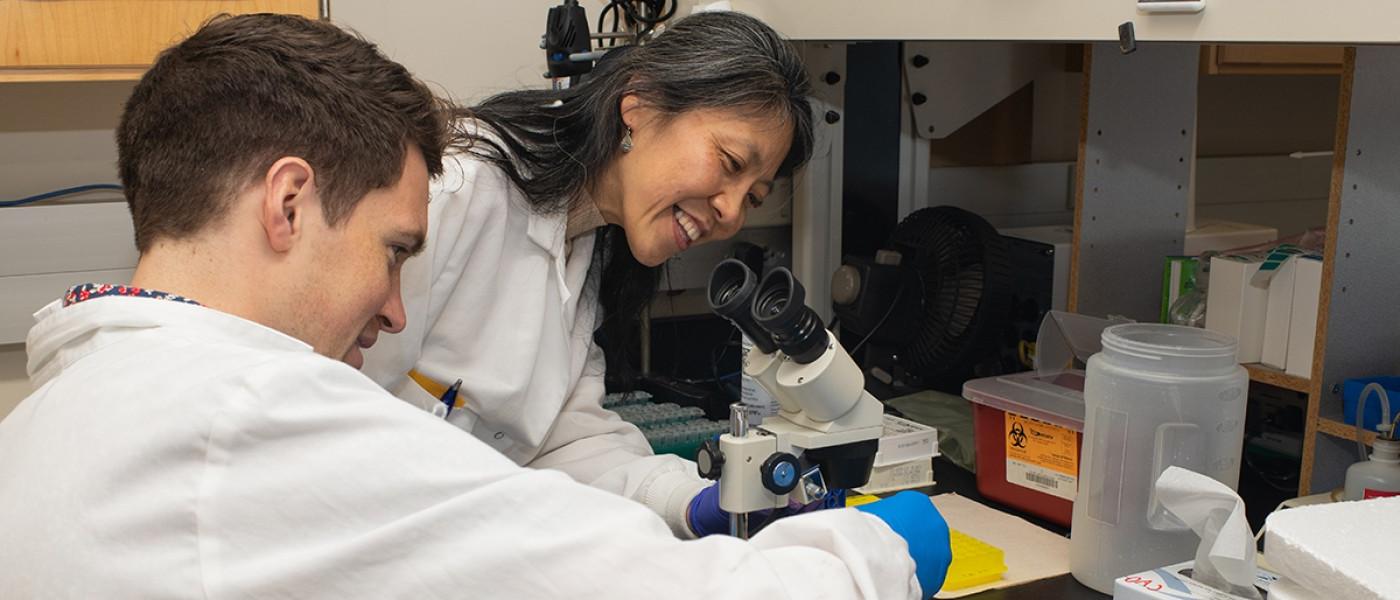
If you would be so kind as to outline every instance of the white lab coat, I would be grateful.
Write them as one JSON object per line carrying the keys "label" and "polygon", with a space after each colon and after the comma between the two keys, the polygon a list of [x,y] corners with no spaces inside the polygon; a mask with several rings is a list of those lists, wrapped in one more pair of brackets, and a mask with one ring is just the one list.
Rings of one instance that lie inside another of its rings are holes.
{"label": "white lab coat", "polygon": [[391,392],[420,407],[429,408],[438,401],[406,375],[412,368],[446,386],[460,377],[466,410],[455,410],[450,420],[523,466],[561,470],[578,481],[634,499],[659,513],[679,537],[694,537],[685,521],[689,501],[710,482],[699,478],[694,463],[675,456],[655,456],[638,429],[600,406],[605,368],[602,352],[592,341],[597,307],[595,284],[587,281],[595,241],[593,232],[566,241],[566,213],[541,214],[531,209],[524,195],[499,168],[472,157],[457,155],[444,161],[445,172],[434,184],[430,205],[428,243],[423,255],[405,263],[401,281],[408,326],[401,333],[382,336],[366,354],[364,372]]}
{"label": "white lab coat", "polygon": [[875,517],[848,509],[797,516],[772,525],[748,543],[723,536],[678,541],[656,515],[635,503],[573,481],[558,472],[520,468],[479,441],[389,395],[362,374],[275,330],[207,308],[150,298],[102,297],[64,308],[57,302],[42,310],[28,340],[30,375],[37,388],[0,425],[0,598],[462,597],[483,598],[913,598],[917,584],[902,540]]}

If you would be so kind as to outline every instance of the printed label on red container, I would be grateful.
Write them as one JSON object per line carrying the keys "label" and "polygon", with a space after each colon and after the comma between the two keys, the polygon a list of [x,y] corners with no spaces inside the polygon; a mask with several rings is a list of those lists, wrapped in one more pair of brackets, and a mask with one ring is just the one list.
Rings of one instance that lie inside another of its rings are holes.
{"label": "printed label on red container", "polygon": [[1078,453],[1078,432],[1062,427],[1006,411],[1005,415],[1006,475],[1007,482],[1074,502],[1077,491]]}

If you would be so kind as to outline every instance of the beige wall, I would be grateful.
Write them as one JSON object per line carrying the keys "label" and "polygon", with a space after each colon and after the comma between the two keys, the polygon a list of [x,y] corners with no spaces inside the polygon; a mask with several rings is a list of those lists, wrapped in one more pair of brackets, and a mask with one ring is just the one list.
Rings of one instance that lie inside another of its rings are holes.
{"label": "beige wall", "polygon": [[[539,45],[549,7],[560,4],[559,0],[417,0],[401,3],[391,3],[380,0],[331,0],[331,17],[334,22],[353,29],[379,44],[385,53],[404,64],[421,78],[439,87],[461,103],[477,101],[492,93],[524,87],[540,87],[546,85],[544,57]],[[582,4],[595,28],[598,12],[603,4],[600,0],[582,0]]]}

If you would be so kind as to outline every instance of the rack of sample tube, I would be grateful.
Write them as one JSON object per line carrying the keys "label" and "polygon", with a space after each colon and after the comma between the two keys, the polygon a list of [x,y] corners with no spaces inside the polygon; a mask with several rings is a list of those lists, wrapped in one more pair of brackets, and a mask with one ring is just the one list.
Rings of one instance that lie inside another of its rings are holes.
{"label": "rack of sample tube", "polygon": [[605,395],[601,406],[616,413],[624,420],[638,427],[657,454],[669,453],[693,460],[700,444],[729,430],[729,422],[705,419],[703,410],[697,407],[684,407],[674,403],[655,403],[651,394],[642,391],[627,393],[613,393]]}

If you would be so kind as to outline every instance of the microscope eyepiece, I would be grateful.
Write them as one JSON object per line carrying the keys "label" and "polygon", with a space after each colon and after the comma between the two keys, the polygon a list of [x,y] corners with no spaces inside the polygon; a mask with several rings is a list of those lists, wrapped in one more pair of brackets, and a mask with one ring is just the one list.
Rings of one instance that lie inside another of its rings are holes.
{"label": "microscope eyepiece", "polygon": [[754,344],[760,351],[766,354],[776,351],[778,347],[770,333],[755,322],[751,307],[754,294],[758,287],[758,278],[748,266],[736,259],[726,259],[718,264],[712,272],[707,291],[708,301],[713,312],[728,320],[740,329]]}
{"label": "microscope eyepiece", "polygon": [[760,284],[752,306],[752,316],[759,326],[768,332],[781,350],[797,363],[805,364],[814,361],[825,351],[828,341],[827,333],[819,316],[805,304],[805,290],[787,268],[778,268],[769,273]]}

